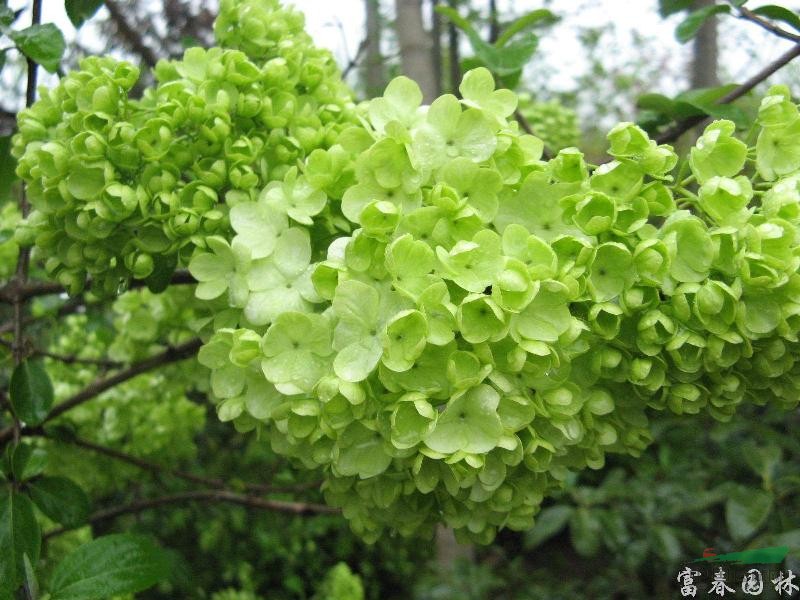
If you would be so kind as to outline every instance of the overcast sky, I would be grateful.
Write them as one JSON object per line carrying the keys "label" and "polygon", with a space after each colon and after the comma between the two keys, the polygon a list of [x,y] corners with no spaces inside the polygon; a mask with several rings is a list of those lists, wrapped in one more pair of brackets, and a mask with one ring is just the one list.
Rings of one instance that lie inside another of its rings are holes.
{"label": "overcast sky", "polygon": [[[588,64],[586,53],[577,36],[582,29],[613,24],[614,32],[604,40],[603,51],[611,64],[636,51],[631,40],[634,31],[641,35],[653,54],[647,60],[662,61],[665,75],[680,76],[685,73],[688,59],[688,48],[677,43],[674,37],[675,26],[681,19],[677,16],[664,20],[658,14],[656,0],[497,0],[502,17],[517,14],[545,5],[563,17],[560,23],[546,31],[542,37],[539,55],[546,58],[546,75],[542,75],[532,84],[545,86],[549,91],[566,91],[575,88],[578,77],[586,72]],[[308,30],[319,45],[329,48],[341,64],[346,64],[355,52],[364,34],[364,0],[292,0],[294,4],[306,14]],[[724,51],[721,58],[722,77],[734,80],[742,79],[789,47],[790,43],[778,39],[752,25],[726,17],[721,24]],[[78,39],[83,47],[99,51],[104,45],[91,22],[76,32],[67,18],[61,0],[44,0],[44,20],[55,22],[64,32],[68,40]],[[390,19],[394,0],[382,0],[383,11]],[[10,5],[19,9],[27,4],[26,0],[11,0]],[[797,9],[800,1],[790,0],[780,3]],[[10,98],[3,99],[0,91],[0,104],[8,107]],[[46,77],[44,81],[52,84],[55,79]],[[751,0],[749,4],[756,5],[764,3]],[[672,85],[663,81],[654,85]],[[480,7],[480,1],[472,4]]]}

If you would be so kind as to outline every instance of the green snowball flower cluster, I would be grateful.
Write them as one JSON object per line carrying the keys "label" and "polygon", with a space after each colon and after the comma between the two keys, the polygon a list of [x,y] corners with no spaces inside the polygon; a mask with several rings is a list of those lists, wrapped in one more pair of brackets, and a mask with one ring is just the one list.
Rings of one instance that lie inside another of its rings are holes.
{"label": "green snowball flower cluster", "polygon": [[[458,91],[424,106],[418,86],[403,76],[391,82],[382,96],[354,108],[327,55],[311,48],[299,17],[267,1],[224,2],[216,30],[224,49],[190,50],[180,63],[159,63],[157,88],[137,102],[122,99],[135,80],[126,66],[96,58],[22,116],[17,146],[21,174],[31,181],[36,211],[27,224],[40,247],[51,250],[49,269],[74,291],[88,272],[110,293],[127,277],[149,277],[183,260],[198,283],[194,293],[208,314],[191,307],[199,332],[213,331],[198,358],[211,372],[210,387],[221,420],[263,434],[275,451],[325,475],[324,492],[365,539],[374,540],[387,530],[427,535],[442,521],[463,537],[487,543],[501,527],[529,528],[543,499],[578,469],[602,467],[608,451],[638,455],[650,442],[649,417],[659,410],[729,419],[743,401],[796,407],[800,391],[800,252],[800,114],[785,88],[772,88],[761,104],[755,149],[736,138],[731,121],[711,123],[681,165],[671,146],[659,145],[633,123],[620,123],[608,135],[610,162],[592,167],[573,146],[544,161],[542,140],[522,133],[513,118],[518,99],[482,68],[467,72]],[[177,316],[177,306],[169,301],[162,309]]]}
{"label": "green snowball flower cluster", "polygon": [[530,124],[536,135],[542,139],[547,148],[555,152],[568,147],[576,147],[580,145],[581,133],[577,113],[554,100],[548,101],[536,101],[527,93],[520,93],[518,99],[520,112]]}
{"label": "green snowball flower cluster", "polygon": [[140,100],[129,96],[140,75],[134,66],[108,58],[87,58],[53,90],[41,89],[41,100],[20,113],[13,151],[19,162],[17,172],[27,183],[34,211],[19,235],[20,241],[37,245],[46,257],[46,270],[72,293],[80,292],[90,274],[95,294],[114,295],[133,278],[143,279],[154,289],[162,289],[177,265],[212,234],[228,235],[232,226],[230,211],[237,206],[263,202],[282,206],[286,214],[309,226],[317,215],[320,229],[334,233],[336,216],[326,207],[326,194],[335,197],[336,191],[325,175],[312,183],[294,168],[295,163],[332,144],[346,123],[355,121],[354,105],[331,54],[315,47],[302,29],[302,14],[279,6],[277,0],[223,1],[215,29],[221,48],[189,48],[181,61],[160,61],[155,69],[156,88],[146,90]]}
{"label": "green snowball flower cluster", "polygon": [[[689,156],[697,195],[671,180],[677,157],[670,146],[659,146],[634,124],[621,123],[608,134],[612,162],[590,169],[577,149],[565,149],[549,162],[541,161],[542,143],[509,121],[517,102],[511,91],[497,90],[487,69],[477,69],[464,76],[461,101],[448,94],[423,107],[418,86],[404,77],[392,81],[384,95],[363,107],[365,136],[347,135],[356,180],[342,195],[341,212],[356,229],[331,243],[325,260],[312,264],[310,240],[298,229],[291,256],[280,238],[216,240],[212,253],[197,253],[189,267],[201,283],[199,297],[227,290],[229,305],[240,311],[201,351],[200,361],[213,370],[211,382],[222,419],[266,432],[275,450],[326,472],[325,496],[343,510],[357,532],[372,540],[387,528],[414,535],[442,520],[473,541],[489,542],[499,527],[528,528],[544,496],[576,469],[603,466],[605,452],[639,453],[649,443],[647,408],[691,415],[704,409],[726,420],[743,400],[797,405],[798,261],[796,254],[798,190],[796,179],[758,184],[762,205],[752,203],[755,174],[743,175],[749,152],[726,120],[711,124]],[[758,150],[760,177],[768,179],[776,161]],[[255,244],[275,244],[271,255],[253,260]],[[764,137],[779,133],[769,128],[765,107],[761,119]],[[264,206],[261,218],[266,222],[281,211]],[[798,112],[785,96],[781,111]],[[335,145],[329,152],[348,153]]]}

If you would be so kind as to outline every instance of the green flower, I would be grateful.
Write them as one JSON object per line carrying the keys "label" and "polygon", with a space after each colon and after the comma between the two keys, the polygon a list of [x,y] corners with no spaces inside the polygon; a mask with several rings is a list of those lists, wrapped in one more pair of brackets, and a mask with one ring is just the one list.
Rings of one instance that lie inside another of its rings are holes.
{"label": "green flower", "polygon": [[707,214],[719,225],[736,225],[747,221],[751,213],[745,209],[752,197],[753,193],[750,181],[745,176],[739,176],[734,179],[722,177],[713,177],[707,180],[700,188],[698,195],[698,202],[703,211]]}
{"label": "green flower", "polygon": [[800,168],[800,117],[790,124],[783,127],[765,128],[759,134],[756,145],[756,163],[759,174],[768,182],[784,175],[792,174]]}
{"label": "green flower", "polygon": [[596,248],[590,269],[589,284],[594,300],[598,302],[603,302],[619,296],[624,290],[632,284],[635,276],[632,269],[633,263],[633,258],[629,250],[624,245],[615,242],[603,243]]}
{"label": "green flower", "polygon": [[451,186],[458,191],[459,195],[465,199],[468,206],[472,208],[484,223],[492,222],[497,212],[498,206],[498,193],[502,187],[500,175],[496,170],[480,167],[473,162],[466,158],[458,157],[447,163],[442,169],[441,178]]}
{"label": "green flower", "polygon": [[280,236],[288,228],[288,220],[284,214],[275,210],[266,204],[263,199],[257,202],[243,202],[232,207],[229,214],[231,225],[237,235],[235,239],[248,248],[252,259],[258,259],[267,257],[271,255]]}
{"label": "green flower", "polygon": [[397,122],[407,129],[411,129],[421,118],[419,108],[422,102],[423,97],[419,87],[414,81],[406,77],[402,76],[393,79],[387,86],[382,97],[376,98],[369,102],[368,113],[370,122],[378,133],[382,133],[389,122]]}
{"label": "green flower", "polygon": [[482,384],[453,397],[440,415],[433,431],[425,437],[424,442],[429,449],[444,455],[449,455],[460,451],[466,453],[479,454],[488,452],[498,445],[503,434],[503,426],[497,411],[500,395],[490,386]]}
{"label": "green flower", "polygon": [[699,282],[704,280],[708,275],[714,256],[714,247],[705,224],[699,219],[683,211],[675,212],[667,221],[662,228],[663,240],[670,252],[670,275],[679,282]]}
{"label": "green flower", "polygon": [[568,307],[566,286],[556,281],[549,280],[543,282],[535,297],[521,313],[511,316],[511,331],[514,338],[529,352],[539,353],[546,350],[541,344],[556,342],[560,336],[570,329],[573,319]]}
{"label": "green flower", "polygon": [[407,393],[399,398],[391,414],[391,442],[394,447],[403,450],[415,447],[425,439],[435,428],[438,414],[423,394],[419,393]]}
{"label": "green flower", "polygon": [[457,242],[449,252],[440,246],[436,248],[436,253],[443,268],[443,277],[450,279],[463,289],[476,293],[480,293],[491,284],[502,268],[503,260],[501,253],[501,237],[489,230],[483,230],[474,235],[471,242],[464,240]]}
{"label": "green flower", "polygon": [[270,182],[262,191],[260,197],[264,204],[280,214],[285,214],[297,222],[307,225],[313,225],[313,217],[322,211],[326,204],[327,199],[325,193],[313,187],[302,175],[298,176],[297,168],[293,167],[285,174],[283,182]]}
{"label": "green flower", "polygon": [[339,436],[335,447],[332,466],[340,476],[358,476],[362,479],[374,477],[382,473],[388,468],[392,461],[391,455],[387,452],[385,446],[386,442],[379,433],[358,422],[354,422],[345,429]]}
{"label": "green flower", "polygon": [[247,281],[250,293],[244,308],[245,317],[255,325],[263,325],[271,322],[284,311],[308,312],[312,308],[310,303],[320,301],[311,281],[311,269],[309,265],[311,254],[310,240],[307,231],[297,228],[289,228],[281,236],[275,248],[273,255],[253,262],[247,277]]}
{"label": "green flower", "polygon": [[733,122],[725,120],[717,120],[708,125],[703,134],[690,151],[689,163],[693,172],[699,183],[704,183],[714,176],[727,177],[734,177],[742,170],[747,156],[747,145],[733,136],[735,132],[735,126]]}
{"label": "green flower", "polygon": [[227,241],[220,237],[212,236],[206,239],[206,245],[212,252],[202,252],[195,255],[189,263],[189,271],[198,282],[195,293],[198,298],[204,300],[211,300],[220,296],[228,290],[231,305],[240,307],[244,305],[247,299],[247,283],[245,274],[250,264],[250,257],[246,247],[238,244],[229,245]]}
{"label": "green flower", "polygon": [[265,357],[260,364],[266,378],[283,394],[292,394],[309,393],[325,372],[328,364],[327,358],[332,352],[330,327],[328,321],[321,315],[287,311],[280,314],[274,321],[265,334],[261,346]]}
{"label": "green flower", "polygon": [[385,335],[383,339],[382,363],[392,371],[406,371],[412,367],[415,361],[425,348],[428,332],[425,316],[419,310],[406,310],[398,313],[387,322]]}
{"label": "green flower", "polygon": [[338,351],[333,364],[336,375],[345,381],[358,382],[367,378],[377,365],[383,352],[380,336],[382,328],[379,323],[380,296],[373,287],[356,280],[347,280],[338,285],[333,301],[333,311],[338,319],[334,332],[334,348]]}
{"label": "green flower", "polygon": [[457,320],[462,337],[468,342],[475,344],[487,341],[497,341],[503,338],[507,331],[505,315],[502,309],[490,298],[482,294],[469,294],[462,302],[458,309]]}
{"label": "green flower", "polygon": [[459,87],[463,104],[469,107],[479,109],[485,114],[490,115],[501,125],[505,123],[507,118],[513,113],[517,106],[517,97],[512,91],[505,89],[495,90],[495,82],[489,70],[483,67],[469,70],[465,74]]}
{"label": "green flower", "polygon": [[424,124],[417,129],[413,137],[412,152],[415,162],[421,170],[429,170],[437,168],[450,159],[462,156],[476,163],[485,161],[494,153],[497,143],[493,127],[481,111],[472,108],[462,111],[458,98],[448,94],[438,98],[429,107]]}

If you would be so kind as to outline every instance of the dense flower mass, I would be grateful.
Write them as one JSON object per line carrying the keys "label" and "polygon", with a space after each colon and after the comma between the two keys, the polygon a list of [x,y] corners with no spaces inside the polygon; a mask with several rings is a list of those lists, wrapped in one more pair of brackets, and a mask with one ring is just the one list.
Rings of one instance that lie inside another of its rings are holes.
{"label": "dense flower mass", "polygon": [[534,101],[528,93],[520,93],[519,98],[519,111],[529,123],[536,136],[541,138],[548,149],[556,152],[567,147],[579,146],[581,134],[577,115],[575,111],[554,100],[546,101]]}
{"label": "dense flower mass", "polygon": [[[190,48],[181,61],[160,61],[155,69],[156,86],[137,100],[129,98],[140,74],[132,65],[109,58],[88,57],[53,90],[41,89],[41,99],[31,108],[21,112],[13,150],[19,162],[17,173],[27,182],[34,213],[20,234],[20,242],[35,243],[47,257],[47,271],[73,293],[80,291],[91,274],[95,294],[113,295],[132,278],[144,279],[155,289],[163,288],[178,263],[211,235],[229,236],[236,205],[244,214],[260,200],[279,205],[292,217],[322,214],[318,227],[329,234],[336,231],[336,216],[327,207],[325,194],[336,198],[336,182],[317,177],[314,187],[305,177],[291,178],[293,164],[332,144],[346,123],[355,121],[352,99],[329,52],[316,48],[302,28],[302,14],[280,7],[277,1],[243,2],[223,1],[215,29],[220,46],[212,49]],[[279,187],[270,193],[262,192],[269,183]],[[281,228],[279,217],[272,225]]]}
{"label": "dense flower mass", "polygon": [[[211,334],[198,359],[212,371],[210,385],[221,419],[266,435],[275,451],[325,473],[324,492],[364,538],[374,540],[387,529],[410,535],[430,532],[441,521],[475,541],[489,542],[500,527],[529,528],[543,498],[577,469],[602,467],[607,452],[640,453],[650,442],[649,419],[657,410],[730,419],[741,402],[796,406],[800,387],[800,288],[798,238],[800,219],[800,114],[785,88],[772,88],[762,103],[755,149],[739,140],[730,121],[712,122],[684,161],[632,123],[621,123],[608,134],[610,162],[592,167],[574,147],[545,162],[540,139],[521,133],[512,116],[518,104],[513,92],[497,89],[487,69],[469,71],[460,86],[461,100],[448,93],[426,106],[416,84],[401,76],[390,83],[383,96],[353,109],[327,56],[311,49],[298,17],[263,2],[225,3],[216,29],[224,50],[189,50],[182,62],[159,64],[159,85],[140,102],[115,101],[100,118],[76,99],[99,79],[133,85],[128,67],[92,60],[24,115],[16,143],[21,175],[33,183],[37,212],[28,222],[39,246],[52,249],[52,271],[77,290],[87,272],[114,278],[151,276],[138,262],[185,261],[198,283],[196,297],[214,307]],[[149,114],[139,128],[126,114]],[[71,81],[84,83],[70,97]]]}

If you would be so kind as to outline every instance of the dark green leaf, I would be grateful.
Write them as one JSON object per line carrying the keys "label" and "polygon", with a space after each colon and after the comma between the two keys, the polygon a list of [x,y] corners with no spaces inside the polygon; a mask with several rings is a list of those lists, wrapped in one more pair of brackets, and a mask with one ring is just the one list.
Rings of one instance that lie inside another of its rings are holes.
{"label": "dark green leaf", "polygon": [[84,22],[92,17],[103,4],[103,0],[65,0],[65,9],[70,20],[76,28],[80,28]]}
{"label": "dark green leaf", "polygon": [[1,72],[4,67],[6,62],[6,55],[7,51],[8,50],[4,49],[0,51],[0,70]]}
{"label": "dark green leaf", "polygon": [[51,23],[40,25],[33,25],[23,30],[11,32],[10,36],[17,46],[26,56],[42,66],[49,72],[54,73],[58,70],[59,64],[65,49],[65,43],[63,35],[59,28]]}
{"label": "dark green leaf", "polygon": [[695,36],[706,21],[713,16],[717,14],[730,12],[730,6],[726,4],[720,5],[712,5],[704,7],[690,13],[684,21],[679,24],[675,31],[676,39],[684,44]]}
{"label": "dark green leaf", "polygon": [[23,480],[26,467],[33,454],[33,447],[24,442],[18,444],[9,446],[7,451],[9,458],[10,472],[17,481]]}
{"label": "dark green leaf", "polygon": [[68,556],[55,568],[51,582],[51,600],[101,600],[117,594],[126,594],[139,592],[168,577],[171,563],[167,554],[146,537],[128,534],[115,534],[99,538],[82,546]]}
{"label": "dark green leaf", "polygon": [[[15,159],[11,156],[11,136],[0,136],[0,204],[10,199],[12,186],[17,178],[15,173],[16,163]],[[7,229],[3,231],[10,231],[13,238],[13,231]]]}
{"label": "dark green leaf", "polygon": [[88,498],[82,489],[72,481],[63,477],[43,477],[29,484],[29,491],[31,498],[40,510],[51,519],[67,527],[75,527],[85,522],[88,516],[90,507]]}
{"label": "dark green leaf", "polygon": [[24,582],[24,555],[28,555],[32,563],[38,562],[41,543],[41,533],[34,514],[33,505],[27,497],[21,494],[8,490],[0,498],[0,556],[0,581],[10,581],[12,590],[17,588]]}
{"label": "dark green leaf", "polygon": [[682,549],[679,541],[673,529],[665,525],[657,525],[652,532],[652,544],[654,552],[667,564],[673,564],[678,562],[682,557]]}
{"label": "dark green leaf", "polygon": [[775,473],[776,468],[781,463],[782,453],[780,447],[773,445],[759,447],[752,443],[747,443],[741,448],[745,461],[751,469],[765,481],[771,481]]}
{"label": "dark green leaf", "polygon": [[525,540],[525,545],[529,550],[537,547],[560,532],[566,525],[574,511],[573,507],[562,505],[556,505],[544,509],[536,517],[533,528],[526,533]]}
{"label": "dark green leaf", "polygon": [[4,4],[0,6],[0,27],[8,27],[13,23],[16,18],[15,12],[10,8]]}
{"label": "dark green leaf", "polygon": [[785,23],[796,30],[800,31],[800,18],[798,14],[784,7],[776,5],[766,5],[752,9],[752,12],[757,15]]}
{"label": "dark green leaf", "polygon": [[48,374],[38,362],[27,360],[18,365],[13,372],[10,384],[10,400],[14,411],[18,418],[28,425],[38,425],[45,419],[53,401],[53,389]]}
{"label": "dark green leaf", "polygon": [[667,115],[671,115],[674,107],[673,100],[661,94],[653,93],[648,93],[638,97],[636,103],[638,108],[653,111],[653,112]]}
{"label": "dark green leaf", "polygon": [[588,509],[583,507],[576,509],[569,521],[572,545],[579,554],[586,557],[595,555],[599,549],[600,544],[601,524],[598,516]]}
{"label": "dark green leaf", "polygon": [[19,479],[24,481],[40,475],[43,471],[47,463],[48,456],[47,451],[41,448],[34,448],[30,455]]}
{"label": "dark green leaf", "polygon": [[742,540],[755,533],[768,517],[772,509],[773,503],[773,497],[771,493],[761,490],[754,490],[746,488],[740,488],[726,501],[725,512],[726,520],[731,536],[736,540]]}
{"label": "dark green leaf", "polygon": [[23,554],[24,576],[24,583],[27,593],[27,597],[33,600],[36,600],[39,596],[38,582],[35,574],[35,570],[27,553]]}
{"label": "dark green leaf", "polygon": [[663,18],[679,12],[690,9],[694,3],[694,0],[659,0],[659,12]]}
{"label": "dark green leaf", "polygon": [[542,24],[551,24],[557,21],[558,17],[549,10],[545,9],[536,9],[520,17],[506,27],[500,35],[495,43],[496,48],[502,48],[514,35],[532,27]]}
{"label": "dark green leaf", "polygon": [[521,70],[533,54],[538,46],[538,37],[532,34],[525,39],[511,44],[507,44],[501,48],[484,42],[469,21],[460,16],[456,10],[440,5],[435,9],[454,23],[458,28],[462,30],[470,42],[476,57],[483,61],[489,70],[501,77],[515,74]]}

